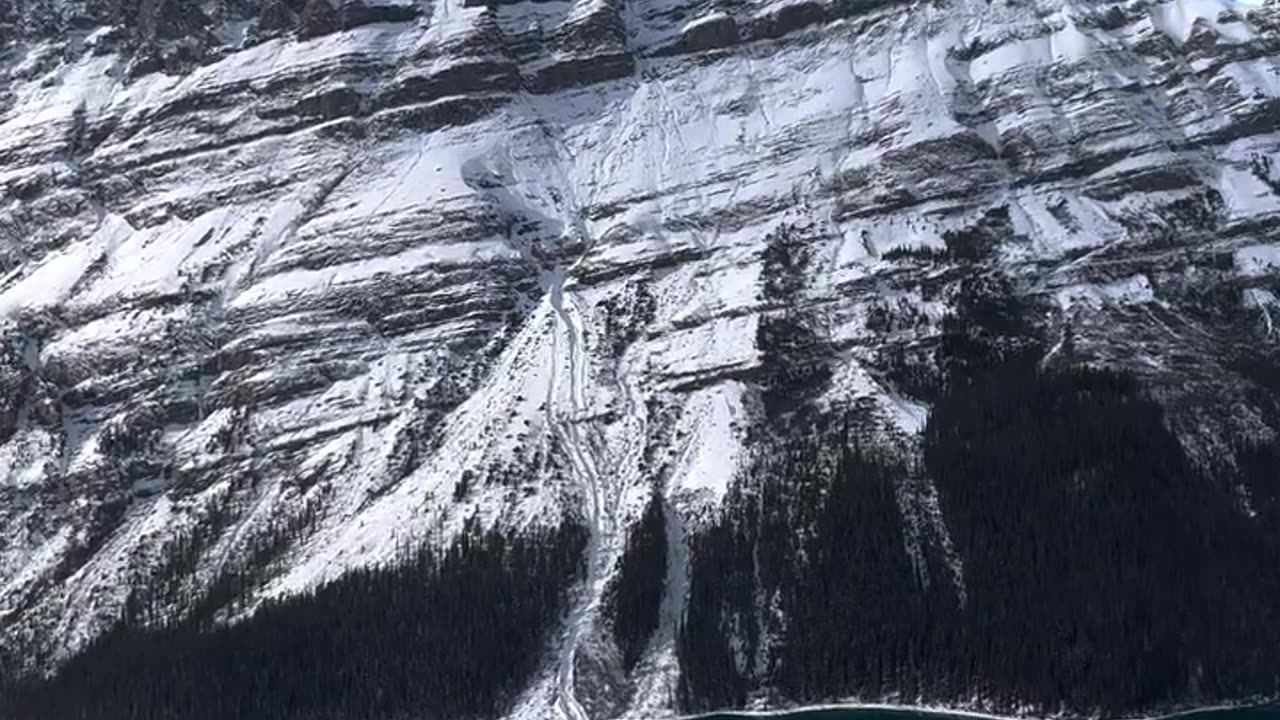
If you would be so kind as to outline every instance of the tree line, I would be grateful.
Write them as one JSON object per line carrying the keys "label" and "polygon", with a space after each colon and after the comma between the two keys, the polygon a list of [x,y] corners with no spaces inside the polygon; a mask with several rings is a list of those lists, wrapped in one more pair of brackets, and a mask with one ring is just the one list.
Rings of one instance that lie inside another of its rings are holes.
{"label": "tree line", "polygon": [[567,523],[556,529],[516,537],[470,527],[448,548],[422,547],[406,563],[355,571],[310,593],[272,602],[241,623],[213,628],[205,621],[185,620],[148,627],[122,623],[95,641],[50,678],[12,681],[0,691],[0,716],[28,720],[154,720],[177,718],[188,720],[271,717],[304,720],[367,718],[446,718],[491,717],[501,714],[528,683],[564,610],[567,592],[582,573],[586,531],[579,524]]}
{"label": "tree line", "polygon": [[[1216,477],[1194,466],[1169,428],[1161,408],[1130,374],[1080,366],[1045,371],[1039,364],[1047,351],[1021,319],[1027,315],[1000,277],[976,278],[963,289],[937,349],[931,411],[918,454],[883,448],[860,433],[858,411],[789,406],[769,419],[755,462],[731,491],[721,515],[691,541],[690,589],[677,647],[681,663],[680,704],[689,712],[738,707],[756,695],[808,702],[856,697],[871,700],[978,702],[994,707],[1033,706],[1041,711],[1120,712],[1280,692],[1280,446],[1237,441],[1235,471]],[[898,495],[919,472],[936,486],[943,521],[961,566],[959,587],[937,542],[923,542],[913,557]],[[815,393],[780,384],[765,391],[775,397],[808,398]],[[792,352],[785,343],[762,354]]]}

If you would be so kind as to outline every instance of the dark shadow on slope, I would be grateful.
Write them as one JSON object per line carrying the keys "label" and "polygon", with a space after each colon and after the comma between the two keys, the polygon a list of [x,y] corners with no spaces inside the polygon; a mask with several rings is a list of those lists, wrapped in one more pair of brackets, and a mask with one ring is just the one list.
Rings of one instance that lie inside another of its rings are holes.
{"label": "dark shadow on slope", "polygon": [[[893,456],[862,445],[848,430],[857,419],[834,420],[811,408],[806,422],[773,423],[759,451],[762,458],[731,491],[722,515],[691,541],[690,595],[677,646],[682,669],[679,703],[688,711],[742,707],[752,695],[811,702],[847,699],[979,704],[994,709],[1126,713],[1280,693],[1280,452],[1270,445],[1239,443],[1236,476],[1225,482],[1196,470],[1167,426],[1162,409],[1125,373],[1081,367],[1042,372],[1045,348],[1024,319],[1030,315],[999,276],[974,276],[962,286],[939,347],[942,382],[923,436],[924,467],[938,488],[942,514],[963,566],[964,599],[946,582],[925,583],[904,545],[903,522],[894,498],[911,468]],[[1245,509],[1232,488],[1245,487],[1251,504]],[[926,549],[925,568],[944,562]]]}
{"label": "dark shadow on slope", "polygon": [[68,720],[74,718],[221,720],[229,718],[439,718],[443,719],[499,716],[528,682],[565,607],[566,593],[581,572],[586,533],[579,525],[567,524],[554,531],[514,538],[470,529],[446,550],[421,549],[407,564],[398,567],[356,571],[312,593],[271,604],[240,624],[216,629],[190,621],[157,630],[121,626],[96,641],[49,680],[19,684],[0,691],[0,716],[28,720]]}
{"label": "dark shadow on slope", "polygon": [[647,504],[643,514],[628,540],[620,561],[619,570],[607,587],[605,597],[607,609],[604,616],[612,619],[614,637],[622,656],[624,669],[630,671],[636,666],[659,622],[659,616],[668,569],[666,524],[661,495],[654,493]]}

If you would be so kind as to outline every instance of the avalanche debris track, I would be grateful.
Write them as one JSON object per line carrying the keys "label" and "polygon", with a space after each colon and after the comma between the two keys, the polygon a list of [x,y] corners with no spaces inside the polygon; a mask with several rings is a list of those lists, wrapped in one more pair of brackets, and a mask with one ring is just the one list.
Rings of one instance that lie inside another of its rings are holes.
{"label": "avalanche debris track", "polygon": [[[581,358],[583,341],[580,318],[575,321],[576,307],[571,294],[566,305],[565,286],[567,274],[562,266],[553,271],[548,297],[557,318],[552,357],[554,366],[548,387],[547,406],[548,420],[569,459],[572,473],[582,486],[588,502],[589,538],[587,548],[587,576],[569,617],[567,637],[557,665],[557,705],[567,720],[589,720],[575,693],[575,659],[581,636],[590,628],[592,608],[597,601],[602,587],[607,544],[612,533],[612,523],[604,517],[607,512],[601,486],[602,482],[589,443],[584,441],[581,431],[582,414],[586,411],[582,388],[585,381],[585,360]],[[560,409],[555,379],[567,364],[569,406],[567,411]],[[561,337],[567,347],[561,352]]]}
{"label": "avalanche debris track", "polygon": [[[578,652],[585,638],[597,622],[610,568],[620,550],[619,515],[622,494],[631,483],[643,480],[630,473],[643,451],[645,435],[642,402],[635,399],[636,390],[621,378],[616,384],[624,409],[623,421],[639,426],[620,447],[602,449],[601,434],[596,427],[601,415],[588,401],[586,390],[589,378],[584,322],[577,295],[569,285],[569,271],[558,266],[552,274],[548,296],[557,324],[553,345],[554,378],[547,392],[547,418],[570,463],[571,472],[586,498],[590,533],[587,548],[587,572],[568,619],[566,637],[557,662],[557,705],[568,720],[587,720],[587,714],[578,699],[575,673]],[[567,380],[567,406],[558,390],[563,384],[559,379]],[[608,465],[608,472],[602,471],[601,463]]]}

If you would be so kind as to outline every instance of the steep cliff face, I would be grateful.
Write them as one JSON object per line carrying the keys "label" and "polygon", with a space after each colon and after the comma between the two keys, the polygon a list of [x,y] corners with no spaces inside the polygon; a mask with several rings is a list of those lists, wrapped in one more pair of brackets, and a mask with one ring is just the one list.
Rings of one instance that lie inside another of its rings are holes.
{"label": "steep cliff face", "polygon": [[[1132,376],[1187,467],[1228,507],[1206,531],[1238,524],[1260,558],[1280,557],[1275,478],[1240,459],[1275,442],[1280,425],[1274,317],[1280,306],[1280,8],[1215,0],[1084,2],[950,0],[946,2],[595,0],[490,3],[414,0],[122,3],[0,0],[0,644],[39,668],[65,660],[135,607],[182,618],[231,575],[246,588],[219,616],[234,622],[261,604],[396,558],[413,542],[448,543],[469,521],[515,535],[573,520],[589,528],[583,571],[540,670],[510,710],[519,716],[646,716],[717,704],[688,674],[677,647],[699,537],[721,528],[733,496],[792,473],[769,462],[821,421],[899,464],[888,489],[858,498],[896,511],[887,535],[957,608],[992,586],[980,521],[953,501],[964,485],[943,470],[932,406],[956,408],[953,337],[978,338],[987,371],[1026,349],[1039,372],[1093,365]],[[749,640],[729,615],[710,626],[736,649],[732,705],[780,691],[792,699],[903,690],[900,685],[786,689],[767,639],[785,636],[785,618],[760,607]],[[792,529],[817,534],[815,497],[762,493],[795,506]],[[1265,678],[1204,690],[1204,697],[1275,692]],[[986,702],[980,688],[922,688],[928,698]],[[1043,702],[1036,692],[1000,689],[998,703]],[[664,586],[657,595],[638,590],[626,567]],[[747,595],[762,598],[779,580],[756,578]],[[1119,704],[1194,700],[1120,695]],[[617,607],[645,617],[621,631]],[[646,555],[662,545],[665,574]]]}

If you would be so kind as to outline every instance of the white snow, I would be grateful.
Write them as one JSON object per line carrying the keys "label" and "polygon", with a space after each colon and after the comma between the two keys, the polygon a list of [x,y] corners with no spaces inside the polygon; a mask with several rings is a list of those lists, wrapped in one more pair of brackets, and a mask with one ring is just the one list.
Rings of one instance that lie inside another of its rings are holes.
{"label": "white snow", "polygon": [[1139,274],[1106,283],[1086,283],[1068,286],[1057,290],[1056,295],[1059,306],[1065,309],[1081,304],[1097,309],[1109,304],[1130,305],[1142,304],[1154,301],[1154,293],[1149,280],[1145,275]]}
{"label": "white snow", "polygon": [[0,294],[0,317],[5,317],[20,309],[38,309],[48,307],[64,301],[75,286],[95,262],[103,260],[131,236],[132,230],[124,220],[114,215],[106,215],[97,230],[91,237],[54,254],[36,267],[20,281]]}
{"label": "white snow", "polygon": [[1225,11],[1232,10],[1238,5],[1248,5],[1248,2],[1234,2],[1230,0],[1169,0],[1151,6],[1150,14],[1154,28],[1178,42],[1184,42],[1189,38],[1196,23],[1204,23],[1210,27],[1223,39],[1229,42],[1243,42],[1251,38],[1252,32],[1245,24],[1238,21],[1221,23],[1217,20]]}
{"label": "white snow", "polygon": [[1256,277],[1274,275],[1280,267],[1280,245],[1252,245],[1240,248],[1235,253],[1235,266],[1240,273],[1248,277]]}
{"label": "white snow", "polygon": [[749,419],[742,400],[746,389],[741,383],[729,381],[697,391],[690,396],[676,431],[680,435],[688,438],[688,444],[680,456],[671,483],[671,490],[676,496],[691,492],[698,500],[714,507],[719,504],[734,477],[742,455],[742,439]]}

